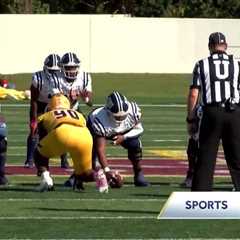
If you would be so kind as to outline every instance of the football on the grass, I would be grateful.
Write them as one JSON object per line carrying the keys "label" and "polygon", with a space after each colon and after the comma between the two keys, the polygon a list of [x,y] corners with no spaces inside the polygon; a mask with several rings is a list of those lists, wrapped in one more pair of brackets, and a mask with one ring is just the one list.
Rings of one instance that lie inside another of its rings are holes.
{"label": "football on the grass", "polygon": [[123,185],[123,178],[118,171],[113,171],[112,173],[112,177],[110,178],[108,182],[110,187],[113,188],[121,188]]}

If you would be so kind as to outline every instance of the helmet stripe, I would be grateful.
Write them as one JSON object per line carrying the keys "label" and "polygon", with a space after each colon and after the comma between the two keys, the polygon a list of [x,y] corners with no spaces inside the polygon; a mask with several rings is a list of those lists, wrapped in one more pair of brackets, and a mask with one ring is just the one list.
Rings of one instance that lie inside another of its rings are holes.
{"label": "helmet stripe", "polygon": [[121,98],[118,92],[114,92],[115,97],[117,102],[119,112],[120,111],[122,111],[123,110]]}
{"label": "helmet stripe", "polygon": [[53,54],[53,65],[56,66],[57,64],[57,59],[56,54]]}

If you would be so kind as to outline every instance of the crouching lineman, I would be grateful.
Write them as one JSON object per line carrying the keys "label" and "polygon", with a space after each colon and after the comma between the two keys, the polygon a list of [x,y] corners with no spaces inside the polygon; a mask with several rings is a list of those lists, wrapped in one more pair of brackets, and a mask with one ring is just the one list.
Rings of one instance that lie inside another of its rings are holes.
{"label": "crouching lineman", "polygon": [[194,123],[190,132],[191,134],[189,137],[188,141],[187,152],[188,164],[188,168],[186,177],[184,181],[181,185],[183,187],[190,188],[192,187],[192,183],[194,172],[195,165],[196,165],[198,150],[199,142],[198,144],[199,136],[199,129],[200,123],[202,116],[202,107],[199,105],[198,105],[195,110],[195,114]]}
{"label": "crouching lineman", "polygon": [[50,175],[49,170],[49,158],[56,157],[68,151],[71,157],[72,157],[75,176],[75,182],[74,187],[79,190],[83,189],[83,182],[87,182],[96,180],[96,184],[100,192],[106,192],[108,188],[106,177],[100,170],[96,174],[92,169],[92,137],[86,125],[86,121],[82,114],[74,110],[70,109],[70,102],[63,94],[57,94],[52,97],[49,103],[48,108],[49,111],[38,117],[38,126],[40,141],[34,155],[35,164],[38,170],[39,175],[42,177],[40,185],[38,188],[39,191],[47,191],[53,189],[53,180]]}
{"label": "crouching lineman", "polygon": [[0,117],[0,185],[5,185],[9,182],[8,181],[5,175],[5,165],[6,161],[7,143],[7,128],[5,120],[3,116],[1,114]]}
{"label": "crouching lineman", "polygon": [[[91,132],[93,137],[93,155],[97,157],[102,168],[103,168],[109,182],[111,181],[111,178],[115,178],[113,173],[110,168],[106,156],[105,149],[107,140],[111,140],[114,145],[120,145],[128,150],[128,157],[131,162],[133,166],[134,176],[134,182],[135,186],[144,187],[148,186],[149,184],[145,179],[143,173],[140,162],[142,158],[142,145],[139,137],[143,133],[143,129],[142,125],[140,121],[141,115],[140,109],[136,103],[127,101],[126,97],[118,92],[114,91],[107,98],[106,104],[104,107],[100,107],[94,110],[88,117],[88,121],[87,125]],[[93,156],[93,162],[95,160]]]}

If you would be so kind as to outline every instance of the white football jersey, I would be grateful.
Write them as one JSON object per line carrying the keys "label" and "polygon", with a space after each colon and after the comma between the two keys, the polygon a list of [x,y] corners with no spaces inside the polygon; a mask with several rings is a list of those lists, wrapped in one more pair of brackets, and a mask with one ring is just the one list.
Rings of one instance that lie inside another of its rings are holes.
{"label": "white football jersey", "polygon": [[[88,120],[88,124],[90,124],[90,127],[94,134],[98,136],[106,137],[107,139],[111,139],[115,136],[119,134],[124,135],[122,134],[126,134],[131,135],[131,137],[139,136],[143,131],[142,125],[140,122],[141,115],[141,111],[137,104],[134,102],[128,102],[129,108],[127,117],[122,121],[120,123],[116,121],[112,115],[109,111],[109,110],[104,107],[101,107],[96,109],[91,113],[90,114]],[[129,133],[132,132],[132,134]]]}
{"label": "white football jersey", "polygon": [[39,94],[38,101],[45,103],[48,103],[52,95],[56,94],[63,91],[62,88],[63,82],[62,84],[63,80],[59,74],[53,74],[51,75],[47,74],[43,71],[37,71],[39,72],[35,72],[32,76],[32,85],[39,90]]}
{"label": "white football jersey", "polygon": [[[70,82],[65,81],[63,82],[63,86],[64,94],[66,95],[70,95],[70,91],[72,95],[79,95],[81,92],[86,91],[92,92],[92,82],[91,75],[87,72],[83,71],[79,71],[77,77],[75,81],[68,83]],[[64,79],[63,73],[62,76]]]}

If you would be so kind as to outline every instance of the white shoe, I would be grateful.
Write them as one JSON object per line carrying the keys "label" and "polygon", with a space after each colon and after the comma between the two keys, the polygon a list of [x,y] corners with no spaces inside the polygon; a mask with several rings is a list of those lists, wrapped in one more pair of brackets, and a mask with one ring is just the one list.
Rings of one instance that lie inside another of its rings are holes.
{"label": "white shoe", "polygon": [[100,170],[99,170],[95,173],[96,187],[100,193],[108,193],[108,184],[106,176],[101,168]]}
{"label": "white shoe", "polygon": [[53,190],[53,180],[50,176],[50,175],[49,171],[44,171],[41,176],[42,179],[41,180],[40,184],[37,188],[38,191],[42,192],[46,191],[50,191]]}

